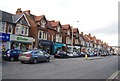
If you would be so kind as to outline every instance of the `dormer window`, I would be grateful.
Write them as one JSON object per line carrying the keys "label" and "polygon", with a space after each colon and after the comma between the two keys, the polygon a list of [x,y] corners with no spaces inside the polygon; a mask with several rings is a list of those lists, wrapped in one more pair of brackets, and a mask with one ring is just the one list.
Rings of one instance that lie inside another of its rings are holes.
{"label": "dormer window", "polygon": [[45,26],[46,22],[42,20],[41,23],[41,27],[45,28]]}
{"label": "dormer window", "polygon": [[58,32],[60,32],[60,26],[58,26],[57,29]]}
{"label": "dormer window", "polygon": [[70,35],[70,31],[68,30],[67,34]]}

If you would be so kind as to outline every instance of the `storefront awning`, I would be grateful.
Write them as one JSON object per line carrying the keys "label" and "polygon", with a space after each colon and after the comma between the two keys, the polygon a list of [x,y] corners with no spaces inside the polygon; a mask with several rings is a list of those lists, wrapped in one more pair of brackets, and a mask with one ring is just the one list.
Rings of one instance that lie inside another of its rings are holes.
{"label": "storefront awning", "polygon": [[59,47],[66,46],[66,44],[56,43],[54,45],[55,47]]}
{"label": "storefront awning", "polygon": [[39,45],[54,45],[54,42],[46,40],[39,40]]}

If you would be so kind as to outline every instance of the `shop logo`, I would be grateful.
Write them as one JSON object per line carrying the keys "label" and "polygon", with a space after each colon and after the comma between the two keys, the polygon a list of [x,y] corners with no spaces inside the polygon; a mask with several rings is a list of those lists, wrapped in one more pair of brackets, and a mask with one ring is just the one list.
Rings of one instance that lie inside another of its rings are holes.
{"label": "shop logo", "polygon": [[17,40],[29,41],[28,40],[27,38],[17,37]]}

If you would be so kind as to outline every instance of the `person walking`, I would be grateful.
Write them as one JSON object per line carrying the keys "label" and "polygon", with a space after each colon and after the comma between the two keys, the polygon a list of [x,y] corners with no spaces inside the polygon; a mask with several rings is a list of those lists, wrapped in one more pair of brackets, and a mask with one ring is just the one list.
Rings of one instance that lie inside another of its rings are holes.
{"label": "person walking", "polygon": [[85,57],[86,61],[88,59],[88,55],[86,53]]}

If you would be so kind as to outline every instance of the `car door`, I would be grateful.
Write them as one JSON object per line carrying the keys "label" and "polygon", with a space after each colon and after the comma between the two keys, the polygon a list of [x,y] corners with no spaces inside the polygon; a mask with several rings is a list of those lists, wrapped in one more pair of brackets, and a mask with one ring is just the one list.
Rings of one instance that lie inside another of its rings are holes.
{"label": "car door", "polygon": [[40,61],[44,61],[44,53],[40,50],[38,54],[39,54],[39,59]]}
{"label": "car door", "polygon": [[15,50],[11,50],[10,54],[10,58],[11,57],[17,58],[18,54],[17,56],[17,51]]}

